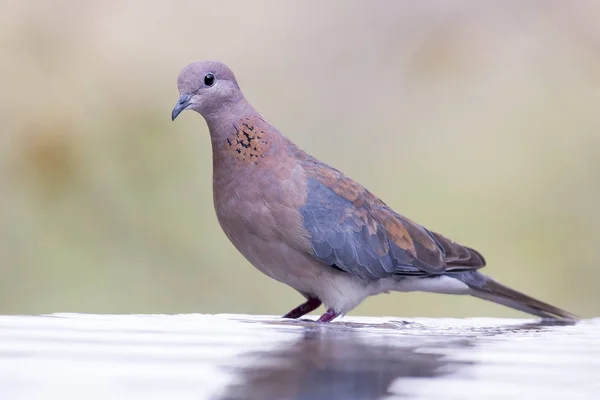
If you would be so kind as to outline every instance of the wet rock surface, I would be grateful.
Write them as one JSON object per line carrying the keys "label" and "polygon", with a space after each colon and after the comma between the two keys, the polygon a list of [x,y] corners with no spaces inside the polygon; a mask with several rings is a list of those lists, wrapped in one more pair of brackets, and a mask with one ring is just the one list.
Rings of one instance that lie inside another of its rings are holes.
{"label": "wet rock surface", "polygon": [[383,399],[406,398],[436,399],[495,398],[543,398],[596,399],[600,389],[600,319],[585,320],[573,325],[560,325],[532,320],[504,319],[415,319],[347,317],[330,324],[320,324],[307,320],[293,321],[271,316],[225,315],[102,315],[55,314],[44,316],[0,316],[0,399],[64,398],[193,399],[303,399]]}

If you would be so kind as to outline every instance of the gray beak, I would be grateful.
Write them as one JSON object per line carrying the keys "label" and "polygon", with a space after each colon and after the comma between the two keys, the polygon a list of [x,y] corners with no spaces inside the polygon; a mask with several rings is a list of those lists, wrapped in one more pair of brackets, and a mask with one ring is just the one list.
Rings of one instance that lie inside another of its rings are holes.
{"label": "gray beak", "polygon": [[192,95],[188,94],[182,94],[179,99],[172,112],[172,121],[174,121],[181,112],[184,111],[189,104],[190,98],[191,100]]}

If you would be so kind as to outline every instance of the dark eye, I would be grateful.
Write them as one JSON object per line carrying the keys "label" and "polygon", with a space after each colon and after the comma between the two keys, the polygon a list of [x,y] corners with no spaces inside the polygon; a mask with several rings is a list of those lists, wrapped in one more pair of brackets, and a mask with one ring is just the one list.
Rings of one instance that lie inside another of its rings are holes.
{"label": "dark eye", "polygon": [[215,82],[215,76],[211,73],[207,73],[204,78],[204,84],[207,86],[212,86]]}

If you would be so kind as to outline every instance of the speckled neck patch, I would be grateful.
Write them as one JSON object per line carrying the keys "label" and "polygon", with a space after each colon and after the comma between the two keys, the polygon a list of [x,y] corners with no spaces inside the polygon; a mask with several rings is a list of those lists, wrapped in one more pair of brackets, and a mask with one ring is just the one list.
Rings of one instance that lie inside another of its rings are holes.
{"label": "speckled neck patch", "polygon": [[254,118],[247,117],[240,120],[239,123],[234,125],[235,132],[227,138],[227,144],[233,155],[238,161],[245,163],[252,163],[256,164],[265,157],[266,152],[270,149],[271,144],[267,137],[267,135]]}

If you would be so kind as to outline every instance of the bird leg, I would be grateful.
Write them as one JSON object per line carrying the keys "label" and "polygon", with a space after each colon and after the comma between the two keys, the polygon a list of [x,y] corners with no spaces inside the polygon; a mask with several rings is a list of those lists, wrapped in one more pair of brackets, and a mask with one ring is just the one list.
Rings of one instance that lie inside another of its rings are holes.
{"label": "bird leg", "polygon": [[336,318],[339,314],[332,309],[330,307],[326,312],[326,313],[321,316],[317,321],[318,322],[329,322]]}
{"label": "bird leg", "polygon": [[319,307],[323,303],[317,298],[309,297],[306,302],[300,305],[289,312],[282,317],[287,318],[296,319],[303,316],[308,313],[309,313]]}

